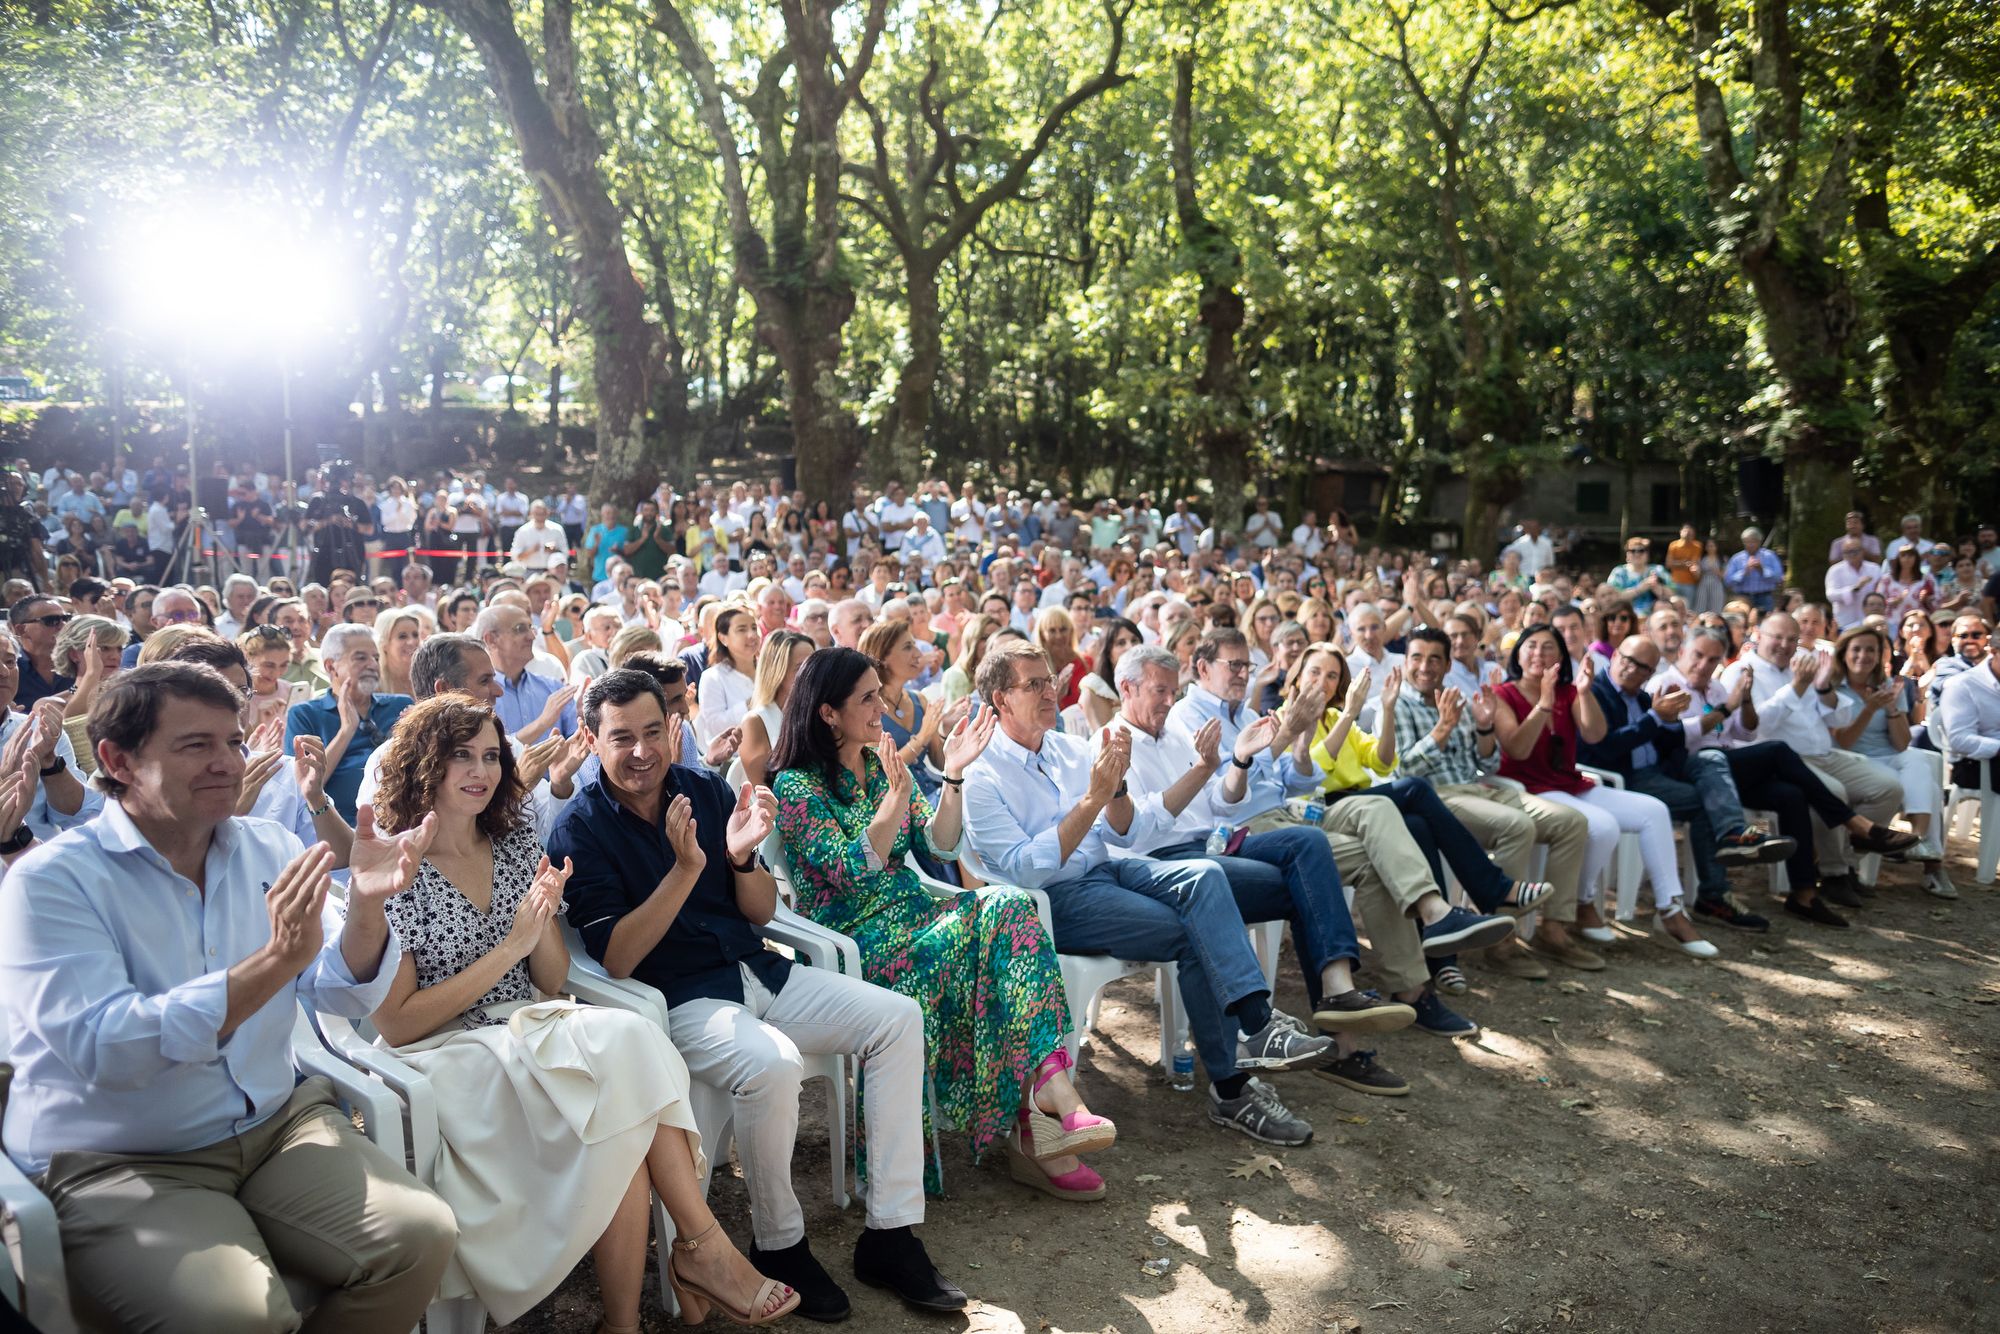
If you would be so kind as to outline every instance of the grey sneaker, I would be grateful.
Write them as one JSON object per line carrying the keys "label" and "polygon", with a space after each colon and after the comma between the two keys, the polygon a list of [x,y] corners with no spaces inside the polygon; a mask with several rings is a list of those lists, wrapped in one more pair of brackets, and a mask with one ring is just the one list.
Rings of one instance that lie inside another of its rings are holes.
{"label": "grey sneaker", "polygon": [[1272,1019],[1256,1034],[1240,1033],[1236,1065],[1239,1070],[1287,1070],[1312,1063],[1332,1046],[1332,1039],[1307,1032],[1294,1018],[1280,1016],[1274,1010]]}
{"label": "grey sneaker", "polygon": [[1212,1085],[1209,1089],[1210,1106],[1208,1116],[1212,1123],[1239,1131],[1256,1140],[1275,1145],[1294,1147],[1310,1143],[1314,1133],[1311,1125],[1287,1109],[1270,1086],[1252,1076],[1239,1097],[1226,1100],[1220,1098]]}

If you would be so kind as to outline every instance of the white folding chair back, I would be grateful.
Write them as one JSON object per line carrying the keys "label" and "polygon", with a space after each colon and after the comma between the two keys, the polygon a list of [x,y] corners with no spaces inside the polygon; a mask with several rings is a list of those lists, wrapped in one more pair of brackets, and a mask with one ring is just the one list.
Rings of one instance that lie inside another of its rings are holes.
{"label": "white folding chair back", "polygon": [[[1980,884],[1993,884],[2000,869],[2000,790],[1993,789],[1991,776],[1994,760],[1976,761],[1979,780],[1976,787],[1963,787],[1950,784],[1951,756],[1940,755],[1947,795],[1944,809],[1957,819],[1961,806],[1977,803],[1979,827],[1976,879]],[[1961,825],[1961,836],[1969,834]]]}

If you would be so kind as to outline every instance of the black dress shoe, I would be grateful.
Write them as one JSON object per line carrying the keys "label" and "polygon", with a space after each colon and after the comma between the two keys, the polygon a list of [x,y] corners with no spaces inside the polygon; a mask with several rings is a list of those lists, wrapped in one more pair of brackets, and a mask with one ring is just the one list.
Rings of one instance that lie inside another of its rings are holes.
{"label": "black dress shoe", "polygon": [[1921,841],[1919,836],[1912,832],[1877,823],[1866,834],[1850,835],[1850,845],[1858,851],[1872,853],[1893,854],[1911,848]]}
{"label": "black dress shoe", "polygon": [[964,1309],[968,1301],[966,1293],[939,1273],[910,1226],[885,1229],[866,1228],[855,1246],[854,1267],[856,1277],[869,1285],[894,1291],[906,1305],[929,1311],[953,1313]]}
{"label": "black dress shoe", "polygon": [[763,1275],[789,1285],[799,1294],[800,1302],[795,1313],[813,1320],[830,1323],[845,1320],[852,1310],[847,1294],[831,1277],[812,1253],[806,1240],[802,1239],[790,1247],[768,1251],[753,1246],[748,1254],[749,1262]]}
{"label": "black dress shoe", "polygon": [[1849,926],[1849,922],[1828,906],[1823,897],[1816,897],[1809,903],[1802,903],[1795,894],[1784,899],[1784,911],[1791,915],[1814,923],[1843,930]]}
{"label": "black dress shoe", "polygon": [[1857,877],[1849,873],[1824,879],[1819,886],[1819,898],[1849,909],[1863,907],[1864,901],[1860,892],[1860,885]]}

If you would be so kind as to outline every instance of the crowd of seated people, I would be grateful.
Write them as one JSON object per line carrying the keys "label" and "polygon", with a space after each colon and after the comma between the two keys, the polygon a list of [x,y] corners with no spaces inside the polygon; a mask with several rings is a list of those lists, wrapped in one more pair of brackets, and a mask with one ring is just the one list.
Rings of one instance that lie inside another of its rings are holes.
{"label": "crowd of seated people", "polygon": [[[0,641],[0,990],[12,1067],[4,1147],[56,1207],[71,1286],[88,1321],[187,1330],[296,1327],[285,1275],[315,1284],[314,1327],[409,1328],[435,1298],[476,1297],[503,1324],[535,1307],[589,1254],[606,1331],[636,1328],[653,1195],[675,1227],[662,1267],[686,1318],[841,1320],[851,1300],[813,1244],[791,1171],[808,1057],[843,1056],[859,1078],[867,1219],[845,1268],[921,1311],[961,1311],[969,1298],[917,1234],[942,1180],[931,1125],[1036,1194],[1087,1204],[1111,1193],[1092,1160],[1117,1149],[1118,1125],[1091,1109],[1065,955],[1171,963],[1210,1125],[1275,1146],[1312,1142],[1297,1074],[1371,1096],[1409,1096],[1389,1044],[1474,1036],[1467,969],[1520,979],[1624,967],[1638,939],[1702,960],[1727,952],[1726,933],[1774,930],[1732,872],[1782,863],[1788,929],[1842,929],[1875,898],[1861,856],[1909,858],[1933,896],[1957,895],[1945,868],[1945,785],[1985,787],[2000,756],[2000,660],[1988,651],[2000,546],[1931,543],[1914,515],[1881,543],[1852,515],[1819,606],[1753,528],[1726,561],[1687,527],[1658,566],[1643,538],[1598,579],[1530,520],[1497,560],[1445,563],[1360,544],[1344,516],[1289,528],[1266,498],[1239,536],[1214,530],[1187,500],[1067,501],[942,483],[813,506],[778,486],[666,488],[634,508],[492,490],[479,477],[328,481],[328,498],[374,506],[384,555],[296,582],[267,565],[208,584],[81,578],[60,594],[11,580]],[[295,1080],[291,1048],[299,1006],[349,1020],[437,1085],[440,1155],[422,1183],[354,1129],[323,1080]],[[710,1213],[693,1084],[728,1094],[751,1224],[739,1246]],[[666,1022],[564,998],[576,952],[664,997]],[[810,966],[766,945],[781,905],[853,945],[860,975]],[[1615,923],[1616,849],[1633,838],[1652,894],[1649,934]],[[1252,932],[1281,922],[1298,971],[1274,982]]]}

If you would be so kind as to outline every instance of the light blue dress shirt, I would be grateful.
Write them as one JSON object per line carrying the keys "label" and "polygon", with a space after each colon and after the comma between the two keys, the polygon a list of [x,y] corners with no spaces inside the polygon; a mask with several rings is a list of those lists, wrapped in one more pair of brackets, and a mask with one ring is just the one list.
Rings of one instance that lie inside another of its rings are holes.
{"label": "light blue dress shirt", "polygon": [[1051,730],[1043,736],[1039,751],[1031,752],[997,729],[984,752],[965,773],[965,829],[974,851],[995,879],[1021,887],[1042,888],[1079,878],[1111,859],[1111,849],[1148,844],[1172,828],[1160,806],[1137,806],[1129,829],[1121,835],[1100,815],[1066,860],[1061,857],[1058,827],[1063,818],[1087,797],[1094,757],[1088,741]]}
{"label": "light blue dress shirt", "polygon": [[[76,777],[83,787],[83,800],[75,814],[65,814],[50,805],[45,786],[37,776],[35,795],[22,821],[40,841],[49,841],[65,830],[87,823],[99,814],[104,805],[104,795],[77,766],[74,748],[66,733],[58,737],[54,752],[68,764],[70,773]],[[0,716],[0,749],[4,747],[18,729],[31,723],[31,715],[9,711]]]}
{"label": "light blue dress shirt", "polygon": [[9,869],[0,902],[0,1007],[4,1005],[16,1073],[5,1114],[4,1143],[9,1156],[30,1176],[45,1170],[53,1153],[66,1150],[135,1154],[186,1152],[242,1134],[281,1109],[294,1088],[291,1041],[298,1001],[351,1019],[369,1015],[387,995],[402,955],[393,930],[372,982],[357,984],[340,953],[342,909],[330,898],[323,913],[325,947],[301,975],[223,1039],[219,1034],[228,1010],[227,970],[262,948],[272,938],[264,893],[303,847],[293,833],[265,820],[230,818],[217,826],[205,865],[205,896],[148,843],[118,802],[112,800],[98,819],[28,853]]}
{"label": "light blue dress shirt", "polygon": [[[551,696],[564,687],[565,682],[538,673],[530,669],[524,669],[519,678],[513,681],[495,674],[503,694],[494,706],[495,712],[512,737],[537,719]],[[565,736],[573,736],[577,727],[576,705],[574,699],[563,708],[554,727]]]}
{"label": "light blue dress shirt", "polygon": [[[1258,755],[1246,779],[1246,796],[1238,808],[1244,821],[1280,807],[1288,797],[1317,792],[1325,776],[1311,763],[1303,773],[1288,753],[1274,758],[1267,750]],[[1238,734],[1261,715],[1244,703],[1231,705],[1199,685],[1192,685],[1169,712],[1166,726],[1191,741],[1196,731],[1211,718],[1221,721],[1220,753],[1230,757]]]}

